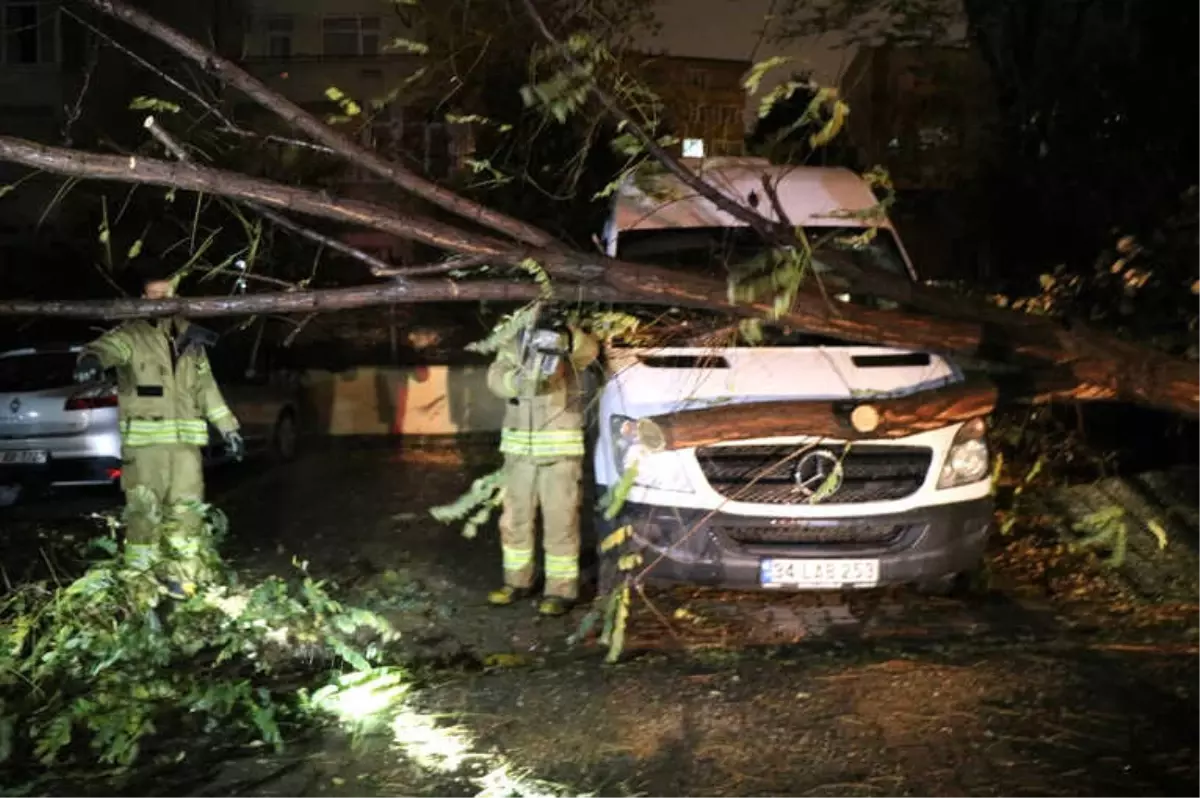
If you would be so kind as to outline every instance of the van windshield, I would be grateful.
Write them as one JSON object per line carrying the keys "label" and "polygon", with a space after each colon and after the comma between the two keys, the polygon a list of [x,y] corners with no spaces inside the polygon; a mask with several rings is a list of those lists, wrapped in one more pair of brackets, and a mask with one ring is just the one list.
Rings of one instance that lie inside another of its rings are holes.
{"label": "van windshield", "polygon": [[[624,231],[618,237],[618,256],[625,260],[702,273],[726,275],[758,257],[764,249],[761,237],[749,227],[706,227],[702,228],[671,228]],[[880,269],[896,274],[908,276],[908,271],[893,233],[888,229],[876,228],[873,235],[864,235],[867,231],[862,227],[812,227],[805,229],[813,251],[813,265],[818,274],[834,270],[839,259],[847,259],[855,265]]]}
{"label": "van windshield", "polygon": [[[619,235],[618,256],[624,260],[649,264],[724,279],[752,262],[764,249],[761,237],[750,228],[669,228],[625,231]],[[662,307],[635,308],[626,306],[621,309],[639,318],[645,326],[641,328],[656,346],[739,346],[752,344],[741,333],[737,321],[727,314],[714,311],[675,308],[664,312]],[[848,259],[853,265],[881,269],[911,278],[894,235],[889,229],[876,228],[874,235],[864,236],[864,227],[811,227],[806,229],[813,252],[813,268],[820,274],[835,269],[840,258]],[[758,345],[778,346],[858,345],[763,322]],[[895,303],[873,297],[837,295],[838,300],[882,308],[896,308]],[[619,345],[645,345],[645,341],[615,342]]]}

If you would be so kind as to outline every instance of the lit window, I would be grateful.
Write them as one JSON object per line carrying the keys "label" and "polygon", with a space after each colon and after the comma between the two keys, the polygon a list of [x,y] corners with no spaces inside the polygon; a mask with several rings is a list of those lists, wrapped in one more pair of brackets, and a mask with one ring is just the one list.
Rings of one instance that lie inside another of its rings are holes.
{"label": "lit window", "polygon": [[380,21],[379,17],[331,17],[323,19],[323,50],[325,55],[340,56],[370,56],[377,55],[379,51]]}

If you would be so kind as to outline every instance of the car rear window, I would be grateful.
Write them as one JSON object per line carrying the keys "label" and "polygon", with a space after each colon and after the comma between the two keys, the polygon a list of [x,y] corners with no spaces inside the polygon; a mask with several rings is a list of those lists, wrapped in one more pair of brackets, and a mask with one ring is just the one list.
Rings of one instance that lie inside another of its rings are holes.
{"label": "car rear window", "polygon": [[72,385],[76,355],[68,351],[56,351],[0,357],[0,391],[9,392],[39,391]]}

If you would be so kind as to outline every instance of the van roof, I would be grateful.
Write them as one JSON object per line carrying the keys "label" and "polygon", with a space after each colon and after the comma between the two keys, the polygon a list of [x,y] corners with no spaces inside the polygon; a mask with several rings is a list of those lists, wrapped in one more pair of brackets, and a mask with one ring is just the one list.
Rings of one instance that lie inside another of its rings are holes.
{"label": "van roof", "polygon": [[[878,202],[867,183],[855,173],[845,168],[774,165],[763,158],[729,158],[681,159],[723,194],[750,205],[769,219],[779,221],[771,200],[764,192],[763,179],[767,178],[776,191],[781,205],[792,224],[807,226],[891,226],[883,214],[872,214],[870,219],[845,215],[872,209]],[[625,179],[618,191],[613,216],[614,232],[639,229],[746,226],[744,222],[720,210],[709,200],[700,196],[672,174]]]}

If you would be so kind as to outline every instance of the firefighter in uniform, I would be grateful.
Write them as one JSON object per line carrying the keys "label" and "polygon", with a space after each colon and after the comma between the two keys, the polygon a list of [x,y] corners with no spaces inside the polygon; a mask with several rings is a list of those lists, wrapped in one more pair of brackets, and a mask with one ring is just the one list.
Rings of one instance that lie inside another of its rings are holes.
{"label": "firefighter in uniform", "polygon": [[543,615],[560,615],[568,611],[578,596],[581,484],[585,450],[582,372],[599,356],[597,339],[580,329],[566,326],[556,329],[524,330],[501,347],[488,372],[489,389],[507,402],[500,448],[505,457],[503,472],[504,500],[500,522],[504,586],[488,595],[492,605],[508,605],[530,594],[535,574],[535,520],[539,505],[543,516],[544,595],[538,609]]}
{"label": "firefighter in uniform", "polygon": [[[208,576],[205,521],[200,506],[204,493],[201,450],[208,442],[208,422],[222,433],[228,453],[240,460],[245,450],[238,422],[226,404],[212,374],[205,348],[211,335],[180,317],[125,322],[84,347],[78,361],[75,376],[80,383],[98,380],[105,369],[116,369],[122,454],[121,486],[125,494],[126,562],[133,569],[155,575],[173,598],[190,597]],[[161,300],[174,294],[172,281],[150,278],[144,282],[144,297]]]}

